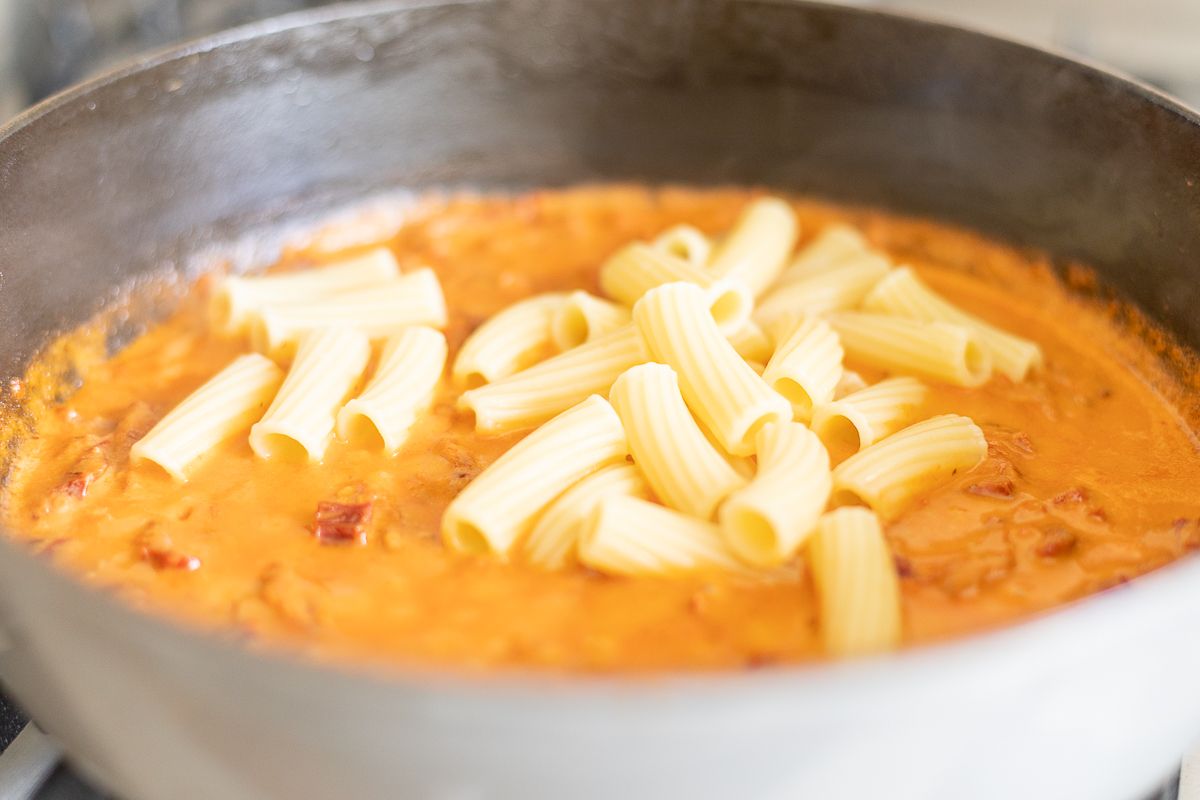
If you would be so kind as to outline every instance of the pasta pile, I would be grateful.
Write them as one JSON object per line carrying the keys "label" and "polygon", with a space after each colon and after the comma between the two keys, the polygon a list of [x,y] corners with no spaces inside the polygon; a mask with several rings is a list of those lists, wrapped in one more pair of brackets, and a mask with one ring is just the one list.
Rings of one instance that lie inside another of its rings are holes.
{"label": "pasta pile", "polygon": [[[226,278],[213,294],[212,315],[216,327],[231,335],[246,335],[261,352],[241,356],[173,409],[131,448],[131,459],[156,463],[178,481],[186,481],[189,468],[214,446],[249,429],[249,443],[255,454],[263,458],[284,457],[311,462],[320,461],[335,433],[343,440],[395,452],[403,443],[414,421],[430,404],[445,367],[448,347],[440,328],[446,326],[446,308],[441,288],[432,270],[422,269],[402,275],[391,252],[383,248],[327,267],[287,275]],[[375,369],[360,391],[354,391],[362,384],[375,340],[382,342]],[[277,363],[290,360],[286,373]]]}
{"label": "pasta pile", "polygon": [[[768,197],[752,203],[716,244],[695,228],[677,225],[651,242],[633,242],[612,255],[599,270],[603,298],[582,292],[537,295],[517,303],[486,321],[464,343],[450,370],[464,408],[474,411],[477,431],[488,435],[537,428],[483,472],[452,501],[443,518],[442,537],[449,548],[558,569],[577,563],[612,576],[660,576],[704,570],[764,575],[803,554],[814,578],[826,648],[839,655],[895,647],[902,630],[898,581],[882,527],[917,495],[984,460],[988,446],[981,429],[968,418],[952,414],[918,420],[929,389],[922,379],[965,387],[980,386],[997,371],[1018,382],[1042,364],[1041,349],[953,306],[926,286],[909,267],[896,267],[850,226],[832,225],[794,254],[799,232],[794,213],[784,201]],[[843,365],[848,360],[878,368],[891,376],[871,386]]]}

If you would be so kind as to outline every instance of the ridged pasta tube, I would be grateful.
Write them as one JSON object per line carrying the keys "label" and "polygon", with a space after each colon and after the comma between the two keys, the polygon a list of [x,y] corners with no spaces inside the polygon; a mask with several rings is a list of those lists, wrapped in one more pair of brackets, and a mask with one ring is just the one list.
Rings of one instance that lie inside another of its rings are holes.
{"label": "ridged pasta tube", "polygon": [[251,428],[249,440],[252,450],[261,458],[285,458],[315,462],[320,461],[332,437],[338,410],[361,376],[370,356],[370,344],[365,334],[352,328],[327,328],[311,332],[302,338],[292,365],[277,395],[262,419]]}
{"label": "ridged pasta tube", "polygon": [[791,403],[795,419],[806,422],[811,418],[814,406],[831,401],[843,373],[842,364],[844,353],[837,335],[825,321],[815,317],[792,317],[783,318],[784,324],[772,329],[778,344],[763,373],[763,380]]}
{"label": "ridged pasta tube", "polygon": [[349,442],[368,443],[389,453],[397,451],[405,440],[418,415],[429,407],[444,370],[447,353],[447,343],[443,334],[431,328],[415,326],[403,330],[385,343],[378,366],[362,393],[342,407],[337,416],[337,431],[340,438]]}
{"label": "ridged pasta tube", "polygon": [[211,303],[211,316],[216,327],[228,333],[239,333],[248,328],[253,318],[266,307],[306,301],[317,301],[341,292],[362,289],[388,282],[400,274],[395,258],[387,248],[377,248],[364,254],[322,267],[287,274],[251,276],[231,276],[224,279],[215,290]]}
{"label": "ridged pasta tube", "polygon": [[747,486],[732,494],[720,508],[719,517],[722,532],[731,549],[745,562],[760,566],[778,565],[791,557],[814,529],[829,500],[832,484],[829,456],[819,438],[801,423],[766,424],[757,434],[758,472]]}
{"label": "ridged pasta tube", "polygon": [[177,481],[186,482],[188,470],[193,463],[217,444],[244,431],[262,416],[284,377],[284,371],[266,357],[256,354],[239,356],[233,362],[187,397],[156,424],[131,448],[130,455],[132,461],[148,460],[159,465]]}
{"label": "ridged pasta tube", "polygon": [[930,323],[883,315],[855,312],[841,312],[827,318],[839,336],[847,357],[891,372],[912,373],[957,386],[974,387],[987,383],[993,373],[990,353],[982,347],[973,333],[961,326],[938,322]]}
{"label": "ridged pasta tube", "polygon": [[566,299],[566,293],[546,293],[527,298],[509,306],[485,321],[464,340],[453,362],[451,376],[457,387],[472,388],[502,379],[531,366],[541,357],[550,353],[552,344],[551,325],[554,315]]}
{"label": "ridged pasta tube", "polygon": [[875,514],[860,508],[836,509],[822,517],[808,547],[808,559],[818,601],[820,632],[826,651],[834,656],[853,656],[889,650],[899,646],[902,633],[902,619],[899,584],[893,558]]}
{"label": "ridged pasta tube", "polygon": [[1044,360],[1041,348],[1035,342],[1006,332],[958,308],[926,286],[908,266],[895,270],[876,285],[864,300],[863,308],[876,312],[930,322],[938,321],[959,325],[971,331],[982,347],[990,353],[995,369],[1016,382],[1024,380],[1031,371],[1042,366]]}
{"label": "ridged pasta tube", "polygon": [[649,290],[668,283],[685,282],[694,284],[704,289],[711,315],[721,329],[729,334],[738,330],[751,314],[754,300],[749,288],[740,282],[720,279],[712,273],[642,243],[633,243],[619,250],[600,268],[599,279],[602,290],[612,299],[631,307]]}
{"label": "ridged pasta tube", "polygon": [[719,277],[735,280],[749,287],[756,297],[775,281],[785,266],[796,242],[799,230],[795,214],[787,203],[777,198],[768,197],[753,201],[744,210],[720,243],[714,248],[708,263],[708,270]]}
{"label": "ridged pasta tube", "polygon": [[627,370],[612,384],[609,399],[622,421],[634,460],[659,499],[666,505],[698,518],[711,519],[721,501],[732,492],[745,485],[746,481],[709,442],[694,420],[680,393],[677,376],[671,367],[656,363],[646,363]]}
{"label": "ridged pasta tube", "polygon": [[887,519],[895,516],[914,497],[944,482],[954,475],[974,468],[987,456],[987,441],[981,429],[968,417],[950,414],[935,417],[908,427],[863,449],[840,464],[833,472],[834,492],[832,500],[835,505],[866,504]]}
{"label": "ridged pasta tube", "polygon": [[753,314],[755,321],[767,327],[777,318],[786,314],[803,314],[820,315],[859,307],[867,293],[889,272],[890,266],[886,258],[869,253],[843,262],[834,268],[806,276],[772,290],[762,301]]}
{"label": "ridged pasta tube", "polygon": [[579,535],[596,506],[605,498],[615,496],[626,496],[649,499],[649,488],[639,469],[634,464],[618,463],[601,469],[582,479],[550,504],[534,525],[528,536],[523,540],[522,551],[527,562],[546,569],[558,569],[577,559]]}
{"label": "ridged pasta tube", "polygon": [[628,453],[625,435],[618,416],[609,403],[599,396],[593,395],[557,416],[519,442],[478,475],[447,507],[442,520],[442,537],[447,546],[462,552],[478,554],[491,553],[504,559],[518,539],[529,532],[538,516],[548,504],[584,477],[608,465],[623,462]]}
{"label": "ridged pasta tube", "polygon": [[717,525],[685,515],[660,505],[637,498],[616,496],[603,499],[593,511],[580,536],[579,557],[583,564],[604,573],[623,576],[666,576],[699,571],[748,572],[729,549]]}
{"label": "ridged pasta tube", "polygon": [[411,325],[425,325],[437,328],[444,327],[447,321],[447,313],[443,294],[436,275],[431,269],[423,268],[386,283],[317,300],[265,308],[253,327],[253,341],[256,349],[276,357],[285,357],[305,333],[322,328],[353,328],[374,339],[390,336]]}
{"label": "ridged pasta tube", "polygon": [[774,345],[770,336],[756,323],[752,320],[747,320],[744,324],[727,337],[730,343],[739,354],[749,362],[759,362],[765,364],[771,357],[774,351]]}
{"label": "ridged pasta tube", "polygon": [[836,268],[846,261],[869,252],[868,244],[864,236],[856,229],[848,225],[835,224],[825,228],[808,244],[800,248],[793,260],[779,277],[775,287],[780,287],[825,271]]}
{"label": "ridged pasta tube", "polygon": [[814,410],[811,427],[835,456],[847,456],[892,434],[910,422],[929,394],[927,387],[915,378],[903,376],[885,380],[828,403],[820,404]]}
{"label": "ridged pasta tube", "polygon": [[520,372],[462,394],[460,404],[476,413],[476,430],[485,433],[499,433],[535,426],[578,403],[591,394],[606,394],[616,378],[628,368],[649,360],[641,337],[633,325],[627,325]]}
{"label": "ridged pasta tube", "polygon": [[615,329],[629,325],[632,316],[628,307],[595,296],[583,291],[571,292],[553,314],[550,327],[552,340],[557,348],[562,351],[568,350]]}
{"label": "ridged pasta tube", "polygon": [[711,242],[705,234],[690,225],[680,224],[667,229],[652,241],[653,248],[677,257],[701,269],[707,264],[711,251]]}
{"label": "ridged pasta tube", "polygon": [[703,290],[693,284],[673,283],[658,287],[646,293],[633,309],[634,322],[652,356],[672,367],[678,375],[680,389],[688,406],[728,453],[747,456],[753,452],[755,434],[763,424],[791,420],[791,406],[785,398],[773,391],[733,348],[720,332],[709,313]]}

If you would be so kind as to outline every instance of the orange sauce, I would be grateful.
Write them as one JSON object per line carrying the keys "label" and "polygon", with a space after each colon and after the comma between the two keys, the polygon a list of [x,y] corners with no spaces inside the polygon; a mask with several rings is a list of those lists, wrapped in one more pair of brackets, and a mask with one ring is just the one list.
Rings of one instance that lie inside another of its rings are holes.
{"label": "orange sauce", "polygon": [[[596,671],[732,668],[820,658],[812,589],[802,564],[790,577],[759,581],[710,575],[668,579],[612,579],[577,568],[558,573],[447,552],[437,538],[441,512],[461,487],[520,437],[477,437],[470,417],[455,410],[456,391],[445,387],[400,453],[391,457],[335,443],[320,466],[263,462],[239,436],[208,456],[185,487],[152,466],[129,466],[128,447],[161,416],[246,348],[244,342],[216,337],[205,324],[205,282],[201,280],[174,314],[114,357],[79,364],[83,386],[66,401],[35,416],[36,437],[25,438],[2,503],[5,521],[15,536],[93,585],[108,587],[135,605],[199,627],[239,631],[255,644],[293,648],[317,658],[344,661]],[[989,437],[990,455],[982,466],[921,498],[886,530],[902,579],[906,644],[920,643],[998,625],[1118,584],[1200,547],[1200,457],[1188,423],[1163,397],[1156,352],[1094,305],[1064,290],[1042,259],[940,225],[796,200],[804,239],[832,221],[849,221],[961,306],[1044,346],[1047,369],[1021,386],[999,377],[978,390],[937,387],[923,415],[952,412],[973,416]],[[713,234],[727,228],[753,191],[646,189],[616,185],[505,197],[428,198],[415,206],[388,242],[403,266],[432,265],[442,281],[451,311],[450,352],[487,316],[532,292],[596,287],[597,266],[618,246],[685,221]],[[372,501],[374,511],[366,545],[324,545],[310,533],[315,507],[320,500]],[[303,267],[339,256],[336,231],[286,253],[277,269]]]}

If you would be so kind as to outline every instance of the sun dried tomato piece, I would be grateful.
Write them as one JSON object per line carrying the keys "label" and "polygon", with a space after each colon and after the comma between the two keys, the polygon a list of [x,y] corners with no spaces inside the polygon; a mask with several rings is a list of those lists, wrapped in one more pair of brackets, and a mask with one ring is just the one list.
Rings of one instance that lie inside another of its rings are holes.
{"label": "sun dried tomato piece", "polygon": [[975,495],[1000,499],[1011,499],[1014,493],[1015,488],[1012,480],[1002,479],[985,480],[971,485],[967,487],[966,491]]}
{"label": "sun dried tomato piece", "polygon": [[313,531],[314,536],[323,543],[332,544],[352,543],[365,544],[367,540],[367,525],[371,518],[372,506],[370,502],[353,504],[325,501],[320,501],[317,506]]}
{"label": "sun dried tomato piece", "polygon": [[1035,549],[1036,554],[1045,557],[1054,557],[1063,555],[1073,550],[1077,543],[1077,538],[1075,534],[1066,528],[1056,527],[1043,531],[1042,540]]}

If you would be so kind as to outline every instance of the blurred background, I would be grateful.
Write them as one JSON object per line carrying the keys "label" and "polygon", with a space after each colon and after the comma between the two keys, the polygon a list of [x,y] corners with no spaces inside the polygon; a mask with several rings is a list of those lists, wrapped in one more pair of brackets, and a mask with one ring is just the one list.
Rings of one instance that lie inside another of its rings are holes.
{"label": "blurred background", "polygon": [[[329,0],[0,0],[0,120],[54,91],[139,52],[266,17],[323,4]],[[1196,106],[1200,106],[1200,0],[841,0],[847,4],[910,11],[1070,51],[1130,72]]]}

